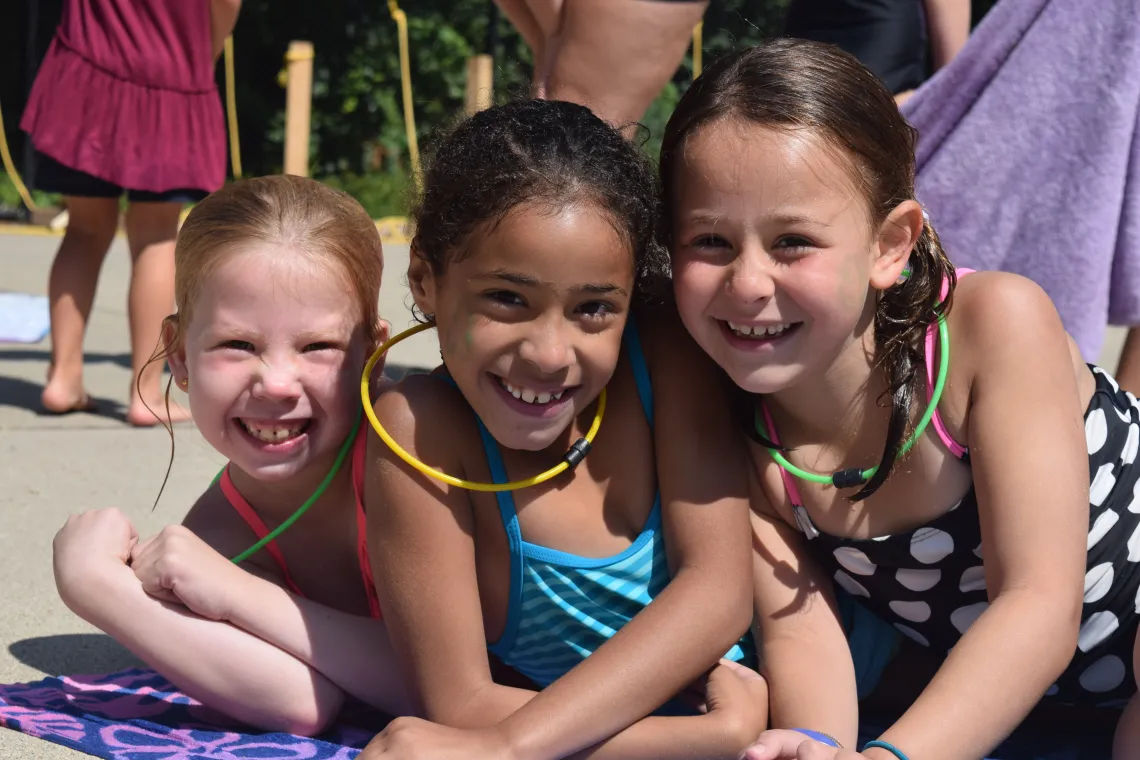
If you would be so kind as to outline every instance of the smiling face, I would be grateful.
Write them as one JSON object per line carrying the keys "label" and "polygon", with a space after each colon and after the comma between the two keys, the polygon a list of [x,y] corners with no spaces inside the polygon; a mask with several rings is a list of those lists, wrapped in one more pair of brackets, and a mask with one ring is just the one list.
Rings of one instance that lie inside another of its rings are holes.
{"label": "smiling face", "polygon": [[680,316],[697,342],[746,392],[773,393],[796,383],[800,378],[825,372],[844,351],[861,350],[873,315],[876,288],[892,285],[893,260],[880,259],[880,237],[854,181],[851,165],[839,152],[809,132],[772,129],[729,119],[709,124],[689,136],[675,166],[676,201],[673,209],[674,285]]}
{"label": "smiling face", "polygon": [[209,443],[243,471],[260,480],[284,480],[315,466],[325,469],[348,434],[360,402],[356,390],[365,359],[366,341],[361,310],[337,265],[284,247],[252,248],[230,255],[207,276],[194,303],[183,345],[170,359],[175,380],[189,379],[189,401],[198,428]]}
{"label": "smiling face", "polygon": [[541,450],[553,444],[579,413],[589,406],[612,377],[617,363],[634,280],[632,254],[603,210],[590,203],[571,203],[555,211],[544,205],[524,204],[513,209],[500,221],[472,233],[465,253],[446,262],[443,272],[434,272],[426,262],[414,255],[408,274],[419,309],[435,316],[444,363],[464,396],[497,441],[512,449]]}

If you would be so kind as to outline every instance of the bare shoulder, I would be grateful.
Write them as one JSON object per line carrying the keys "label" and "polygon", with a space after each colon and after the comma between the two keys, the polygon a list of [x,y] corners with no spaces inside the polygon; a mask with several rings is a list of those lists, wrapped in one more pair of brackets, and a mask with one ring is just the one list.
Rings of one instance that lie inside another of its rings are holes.
{"label": "bare shoulder", "polygon": [[704,360],[712,363],[691,337],[672,303],[638,308],[629,318],[636,321],[636,327],[642,342],[646,357],[652,368],[658,366],[682,369],[690,364]]}
{"label": "bare shoulder", "polygon": [[[411,375],[387,387],[375,400],[373,405],[376,416],[387,432],[400,446],[424,461],[436,466],[459,465],[462,452],[471,450],[473,443],[478,449],[478,432],[474,414],[460,391],[445,375],[434,373],[430,375]],[[369,445],[384,445],[373,432]]]}
{"label": "bare shoulder", "polygon": [[[699,403],[711,406],[717,399],[725,399],[728,380],[720,369],[692,338],[672,304],[641,308],[631,318],[637,320],[636,324],[654,388],[674,388],[680,391],[717,393],[717,398],[701,397]],[[689,397],[687,401],[691,404],[695,398]]]}
{"label": "bare shoulder", "polygon": [[1015,341],[1019,343],[1042,332],[1049,337],[1063,337],[1064,332],[1058,313],[1052,301],[1042,288],[1032,280],[1016,274],[1001,272],[976,272],[959,280],[948,321],[952,335],[956,332],[968,339],[967,344],[989,346],[1001,342]]}

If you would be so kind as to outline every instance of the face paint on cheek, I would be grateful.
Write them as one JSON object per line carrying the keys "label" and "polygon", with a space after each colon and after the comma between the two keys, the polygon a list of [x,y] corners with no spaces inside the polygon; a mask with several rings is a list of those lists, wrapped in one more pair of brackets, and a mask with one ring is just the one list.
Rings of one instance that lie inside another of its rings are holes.
{"label": "face paint on cheek", "polygon": [[[450,315],[445,329],[439,330],[441,348],[447,357],[458,357],[469,354],[473,343],[472,332],[472,326],[475,316],[458,309]],[[465,325],[462,331],[454,327],[461,323]]]}
{"label": "face paint on cheek", "polygon": [[474,325],[476,318],[474,314],[468,315],[464,337],[465,347],[469,352],[472,347],[474,341],[473,337]]}

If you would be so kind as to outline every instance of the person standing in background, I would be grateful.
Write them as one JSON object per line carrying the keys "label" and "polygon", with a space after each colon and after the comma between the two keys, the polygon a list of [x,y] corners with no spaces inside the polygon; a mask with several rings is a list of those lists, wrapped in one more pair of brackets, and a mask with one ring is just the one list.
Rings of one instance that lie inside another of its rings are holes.
{"label": "person standing in background", "polygon": [[881,80],[901,104],[934,72],[949,63],[964,46],[970,32],[971,15],[970,0],[792,0],[787,14],[785,36],[833,44],[855,56]]}
{"label": "person standing in background", "polygon": [[691,43],[693,28],[702,18],[708,2],[686,0],[494,0],[531,48],[534,61],[534,96],[584,104],[605,121],[623,129],[641,119],[660,91],[675,73]]}
{"label": "person standing in background", "polygon": [[188,419],[189,412],[180,408],[165,409],[161,387],[162,363],[147,364],[158,345],[162,321],[173,309],[174,247],[180,209],[221,187],[225,180],[226,138],[221,103],[214,80],[214,64],[236,22],[241,0],[64,0],[62,18],[35,81],[21,124],[37,152],[36,188],[64,195],[70,221],[52,266],[49,282],[51,313],[51,364],[42,397],[43,408],[52,414],[94,410],[83,383],[83,341],[101,267],[117,229],[122,195],[127,194],[125,227],[132,263],[128,305],[132,352],[132,379],[126,418],[132,425],[145,426]]}

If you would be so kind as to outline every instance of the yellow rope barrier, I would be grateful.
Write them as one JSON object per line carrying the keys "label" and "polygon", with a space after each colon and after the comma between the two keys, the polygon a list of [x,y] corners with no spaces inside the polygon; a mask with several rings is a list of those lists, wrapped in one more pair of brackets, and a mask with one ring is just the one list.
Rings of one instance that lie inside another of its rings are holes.
{"label": "yellow rope barrier", "polygon": [[27,188],[24,184],[13,162],[9,149],[4,128],[2,110],[0,110],[0,158],[9,177],[26,206],[30,210],[36,210],[37,208]]}
{"label": "yellow rope barrier", "polygon": [[702,69],[702,47],[703,25],[703,20],[698,22],[694,28],[693,33],[692,62],[693,60],[693,78],[695,79],[700,76]]}
{"label": "yellow rope barrier", "polygon": [[228,126],[232,172],[235,179],[242,179],[242,170],[237,117],[233,36],[227,37],[224,43],[224,56]]}
{"label": "yellow rope barrier", "polygon": [[406,13],[400,9],[396,0],[388,0],[388,5],[391,16],[397,25],[398,33],[404,116],[410,161],[413,174],[416,183],[419,187],[422,181],[421,170],[414,116],[410,70],[410,61]]}

